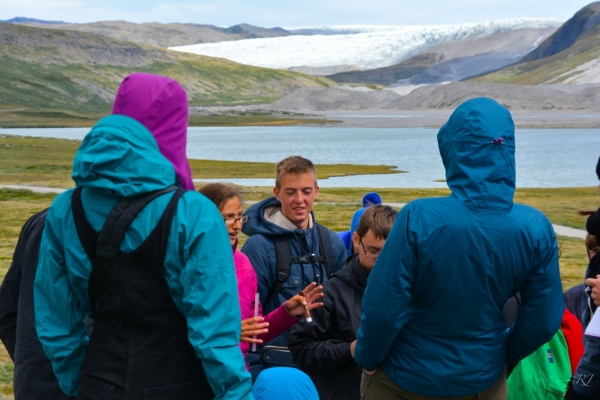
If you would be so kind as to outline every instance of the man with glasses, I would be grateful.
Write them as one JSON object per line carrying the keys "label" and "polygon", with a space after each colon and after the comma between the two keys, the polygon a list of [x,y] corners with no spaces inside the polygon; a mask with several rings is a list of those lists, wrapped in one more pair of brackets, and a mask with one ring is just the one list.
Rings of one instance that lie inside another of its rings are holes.
{"label": "man with glasses", "polygon": [[361,303],[368,276],[372,270],[394,222],[397,212],[389,206],[377,205],[366,209],[353,236],[354,247],[358,252],[342,269],[334,274],[333,278],[324,283],[323,307],[311,311],[313,322],[301,321],[291,329],[289,348],[298,367],[308,374],[316,378],[316,385],[321,399],[359,399],[361,370],[354,360],[353,353],[362,312]]}

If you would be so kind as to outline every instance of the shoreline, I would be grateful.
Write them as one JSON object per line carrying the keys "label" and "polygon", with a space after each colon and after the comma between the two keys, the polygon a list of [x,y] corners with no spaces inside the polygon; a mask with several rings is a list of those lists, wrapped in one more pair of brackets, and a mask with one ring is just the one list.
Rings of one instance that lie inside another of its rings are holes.
{"label": "shoreline", "polygon": [[[290,126],[349,128],[430,128],[438,129],[448,120],[454,109],[424,109],[406,110],[384,109],[336,110],[312,110],[304,109],[284,111],[271,109],[272,105],[262,104],[260,105],[211,106],[195,106],[189,108],[189,127],[238,127],[261,126],[269,127]],[[520,109],[510,111],[517,129],[600,129],[600,111],[594,110],[534,110]],[[91,128],[96,121],[77,121],[66,119],[53,119],[43,122],[14,120],[7,126],[0,126],[0,131],[14,129],[81,128]]]}
{"label": "shoreline", "polygon": [[[399,110],[377,109],[368,109],[366,110],[339,110],[317,111],[306,111],[312,118],[317,117],[340,122],[329,125],[335,127],[376,128],[439,128],[447,121],[454,110],[450,109],[434,110]],[[510,110],[517,129],[593,129],[600,128],[600,112],[589,110]]]}

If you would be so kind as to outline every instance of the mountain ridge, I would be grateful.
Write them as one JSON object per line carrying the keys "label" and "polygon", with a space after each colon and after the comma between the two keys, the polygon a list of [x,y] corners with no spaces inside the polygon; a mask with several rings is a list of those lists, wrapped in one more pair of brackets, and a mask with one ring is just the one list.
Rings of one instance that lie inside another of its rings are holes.
{"label": "mountain ridge", "polygon": [[92,33],[151,46],[165,48],[193,43],[207,43],[236,40],[270,37],[274,37],[291,35],[291,33],[279,27],[271,28],[263,28],[243,23],[226,28],[205,24],[179,23],[172,23],[164,24],[153,22],[139,24],[126,21],[100,21],[89,23],[76,24],[35,20],[25,18],[26,22],[16,21],[12,23],[46,29],[56,29],[69,30]]}
{"label": "mountain ridge", "polygon": [[539,45],[539,50],[529,54],[520,61],[490,73],[474,78],[475,81],[482,82],[511,83],[529,85],[564,83],[574,84],[583,83],[600,83],[600,2],[594,2],[579,10],[573,17],[568,20],[552,35]]}
{"label": "mountain ridge", "polygon": [[232,61],[176,52],[90,33],[56,29],[44,29],[18,24],[0,23],[0,110],[24,107],[29,110],[58,110],[85,114],[109,111],[117,88],[123,78],[133,72],[146,72],[169,76],[178,80],[186,90],[191,106],[196,105],[239,102],[244,103],[269,103],[299,87],[308,86],[326,87],[335,84],[329,80],[287,71],[271,70],[241,65]]}

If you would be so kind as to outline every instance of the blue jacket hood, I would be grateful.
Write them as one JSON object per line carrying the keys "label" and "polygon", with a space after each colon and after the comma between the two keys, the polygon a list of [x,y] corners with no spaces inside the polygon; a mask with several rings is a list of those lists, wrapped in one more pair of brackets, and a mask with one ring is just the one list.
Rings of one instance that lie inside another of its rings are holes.
{"label": "blue jacket hood", "polygon": [[303,372],[295,368],[282,367],[264,369],[259,375],[252,389],[252,394],[255,400],[276,400],[280,399],[293,400],[318,400],[319,396],[315,387],[310,378]]}
{"label": "blue jacket hood", "polygon": [[85,137],[74,158],[72,178],[78,186],[110,190],[120,197],[128,197],[147,192],[160,189],[175,183],[176,179],[173,166],[160,152],[156,141],[150,132],[142,124],[131,118],[121,115],[111,115],[100,120]]}
{"label": "blue jacket hood", "polygon": [[462,103],[453,113],[448,121],[439,131],[437,136],[440,154],[446,170],[446,180],[454,196],[469,209],[494,208],[499,211],[512,208],[516,179],[514,125],[510,112],[494,100],[487,98],[475,98]]}
{"label": "blue jacket hood", "polygon": [[270,221],[264,217],[265,209],[271,207],[281,207],[281,203],[275,197],[271,197],[253,205],[247,209],[245,213],[247,214],[249,218],[247,222],[243,224],[242,232],[249,236],[256,234],[261,234],[271,236],[285,234],[289,234],[290,231]]}

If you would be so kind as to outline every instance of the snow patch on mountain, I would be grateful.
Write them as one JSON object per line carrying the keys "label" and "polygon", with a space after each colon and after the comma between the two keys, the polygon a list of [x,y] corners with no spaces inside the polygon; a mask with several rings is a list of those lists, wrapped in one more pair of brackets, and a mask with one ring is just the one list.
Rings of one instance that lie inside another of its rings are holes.
{"label": "snow patch on mountain", "polygon": [[469,38],[476,38],[523,28],[538,28],[557,27],[563,22],[555,19],[524,19],[507,19],[456,25],[424,26],[370,26],[362,25],[304,28],[306,30],[335,32],[340,34],[295,35],[282,37],[253,39],[172,47],[173,50],[229,59],[240,63],[262,67],[285,69],[295,67],[323,67],[335,65],[355,65],[364,69],[380,68],[398,63],[411,56],[419,53],[436,44],[444,42],[456,42]]}

